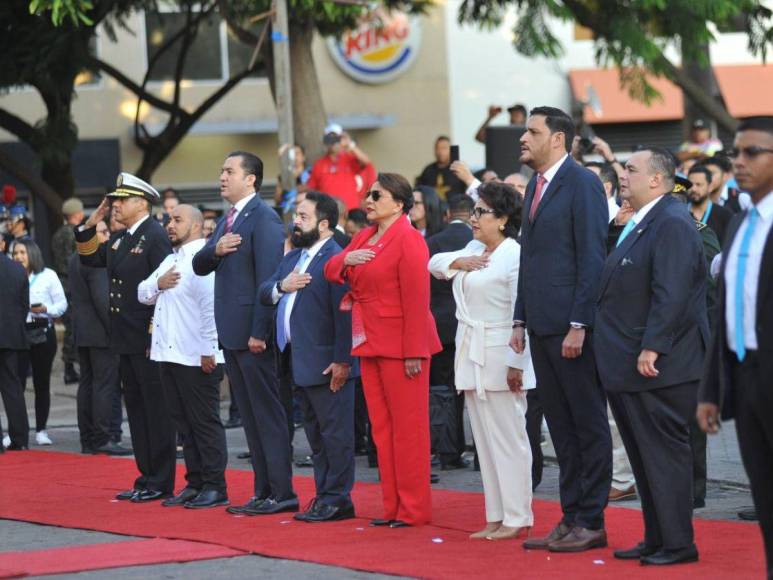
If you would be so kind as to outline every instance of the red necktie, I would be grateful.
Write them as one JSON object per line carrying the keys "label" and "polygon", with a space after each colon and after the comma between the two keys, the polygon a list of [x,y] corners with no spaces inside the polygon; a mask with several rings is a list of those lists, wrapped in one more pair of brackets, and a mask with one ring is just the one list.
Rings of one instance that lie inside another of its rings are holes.
{"label": "red necktie", "polygon": [[529,216],[529,221],[532,222],[541,199],[544,187],[547,181],[543,175],[538,175],[535,191],[535,194],[531,204]]}
{"label": "red necktie", "polygon": [[235,217],[237,210],[234,205],[228,212],[226,216],[226,221],[224,233],[226,234],[230,233]]}

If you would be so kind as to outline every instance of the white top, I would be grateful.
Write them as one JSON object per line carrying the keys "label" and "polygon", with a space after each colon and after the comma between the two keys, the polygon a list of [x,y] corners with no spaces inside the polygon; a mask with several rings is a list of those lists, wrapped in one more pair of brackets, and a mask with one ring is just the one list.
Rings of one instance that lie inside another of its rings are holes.
{"label": "white top", "polygon": [[660,195],[646,204],[646,205],[641,208],[632,216],[631,220],[636,224],[642,223],[642,221],[650,211],[665,195]]}
{"label": "white top", "polygon": [[148,214],[136,222],[129,228],[128,229],[128,234],[133,235],[137,230],[140,226],[143,223],[148,219],[150,218],[150,215]]}
{"label": "white top", "polygon": [[[749,252],[746,264],[743,299],[743,318],[745,346],[747,350],[756,350],[758,346],[755,324],[757,309],[757,297],[763,252],[773,224],[773,190],[756,205],[759,215],[750,241]],[[748,212],[736,234],[727,255],[727,261],[724,274],[726,289],[725,321],[728,346],[732,351],[736,352],[735,322],[735,301],[736,281],[740,246],[749,222]]]}
{"label": "white top", "polygon": [[39,319],[40,318],[51,320],[61,317],[67,309],[68,305],[63,287],[57,275],[52,269],[44,268],[40,273],[29,275],[29,299],[30,305],[39,303],[45,306],[47,311],[39,314],[28,313],[26,322],[32,322],[33,318]]}
{"label": "white top", "polygon": [[428,267],[434,277],[444,280],[453,279],[453,291],[457,307],[456,316],[459,321],[456,338],[455,381],[457,390],[476,390],[479,399],[486,400],[486,391],[508,391],[507,378],[508,367],[524,370],[523,378],[524,388],[529,389],[536,387],[536,378],[532,367],[529,349],[520,354],[515,353],[509,346],[512,330],[512,318],[517,292],[520,246],[513,238],[506,238],[494,251],[486,268],[472,272],[450,269],[451,264],[459,257],[484,255],[486,249],[483,243],[473,240],[459,251],[435,254],[430,260]]}
{"label": "white top", "polygon": [[[291,341],[290,322],[290,318],[293,306],[297,296],[297,292],[286,293],[288,302],[285,311],[284,322],[285,333],[288,343]],[[325,243],[331,238],[329,237],[317,241],[312,247],[306,249],[307,257],[305,261],[298,270],[301,273],[305,273],[309,265]],[[275,286],[272,290],[272,297],[274,305],[278,303],[282,296],[277,290]],[[303,259],[303,250],[299,255],[299,264]],[[296,265],[294,269],[298,267]]]}
{"label": "white top", "polygon": [[[739,207],[743,210],[749,209],[753,204],[751,196],[746,192],[739,192],[738,197]],[[729,189],[727,183],[725,183],[720,194],[718,201],[719,205],[725,206],[729,198]]]}
{"label": "white top", "polygon": [[564,154],[558,162],[557,162],[546,171],[542,175],[546,182],[543,188],[542,192],[544,196],[544,194],[549,184],[553,179],[562,165],[568,157],[568,154]]}
{"label": "white top", "polygon": [[618,205],[614,196],[607,198],[607,201],[609,213],[609,222],[613,221],[617,214],[620,208]]}
{"label": "white top", "polygon": [[[199,277],[193,272],[192,263],[194,255],[205,246],[206,240],[196,239],[174,249],[151,275],[138,286],[138,299],[142,304],[155,305],[152,333],[151,359],[160,362],[168,362],[197,367],[201,366],[201,357],[214,355],[217,363],[223,363],[223,356],[218,347],[218,340],[214,317],[214,294],[215,272]],[[158,289],[158,278],[167,272],[173,265],[180,276],[176,287],[165,290]]]}

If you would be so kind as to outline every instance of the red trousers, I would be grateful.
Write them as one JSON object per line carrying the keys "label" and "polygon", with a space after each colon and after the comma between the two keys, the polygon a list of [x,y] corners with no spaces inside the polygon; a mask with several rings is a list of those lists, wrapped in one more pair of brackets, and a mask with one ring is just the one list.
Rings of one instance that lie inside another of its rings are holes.
{"label": "red trousers", "polygon": [[361,357],[362,382],[372,428],[372,435],[377,448],[379,469],[384,503],[384,520],[401,520],[413,525],[427,524],[431,517],[429,402],[429,361],[423,360],[422,372],[414,378],[407,378],[403,360],[377,357]]}

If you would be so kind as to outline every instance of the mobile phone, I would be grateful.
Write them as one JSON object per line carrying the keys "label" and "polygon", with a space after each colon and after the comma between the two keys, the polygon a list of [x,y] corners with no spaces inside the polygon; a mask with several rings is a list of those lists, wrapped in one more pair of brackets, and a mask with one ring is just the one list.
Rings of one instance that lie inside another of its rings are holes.
{"label": "mobile phone", "polygon": [[454,161],[459,161],[460,157],[459,146],[457,145],[451,145],[450,148],[450,159],[451,163],[456,162]]}

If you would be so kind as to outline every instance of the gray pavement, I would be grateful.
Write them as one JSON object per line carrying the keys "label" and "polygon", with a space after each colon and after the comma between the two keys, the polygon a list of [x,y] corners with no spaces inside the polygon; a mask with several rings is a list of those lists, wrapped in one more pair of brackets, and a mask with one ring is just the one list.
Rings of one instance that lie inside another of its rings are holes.
{"label": "gray pavement", "polygon": [[[380,577],[376,574],[367,574],[342,568],[255,556],[246,556],[180,564],[152,565],[64,575],[68,578],[139,578],[156,577],[174,579],[181,578],[229,578],[249,575],[267,578],[347,578]],[[708,453],[709,482],[706,508],[696,511],[696,518],[736,520],[737,510],[752,505],[748,490],[748,480],[741,463],[733,424],[726,424],[718,436],[710,438]],[[0,551],[32,550],[131,539],[125,536],[33,524],[0,519]],[[61,361],[57,358],[52,377],[52,403],[49,433],[54,442],[54,446],[40,449],[76,452],[80,451],[75,406],[76,385],[63,385]],[[434,488],[482,492],[479,474],[471,469],[439,472],[440,481]],[[558,499],[558,470],[553,455],[548,435],[544,448],[547,458],[543,481],[535,494],[537,498],[553,500]],[[235,456],[247,448],[242,429],[227,430],[229,450],[229,469],[250,469],[248,461],[239,459]],[[365,457],[357,457],[357,481],[377,482],[377,470],[368,468]],[[295,433],[295,458],[308,455],[309,449],[302,430]],[[33,397],[29,380],[27,398],[31,422],[34,426]],[[294,468],[297,475],[312,475],[312,468]],[[638,501],[627,501],[617,505],[639,508]],[[124,439],[128,442],[128,425],[124,423]],[[223,417],[227,414],[227,402],[222,407]],[[7,421],[3,411],[0,415],[5,426]]]}

